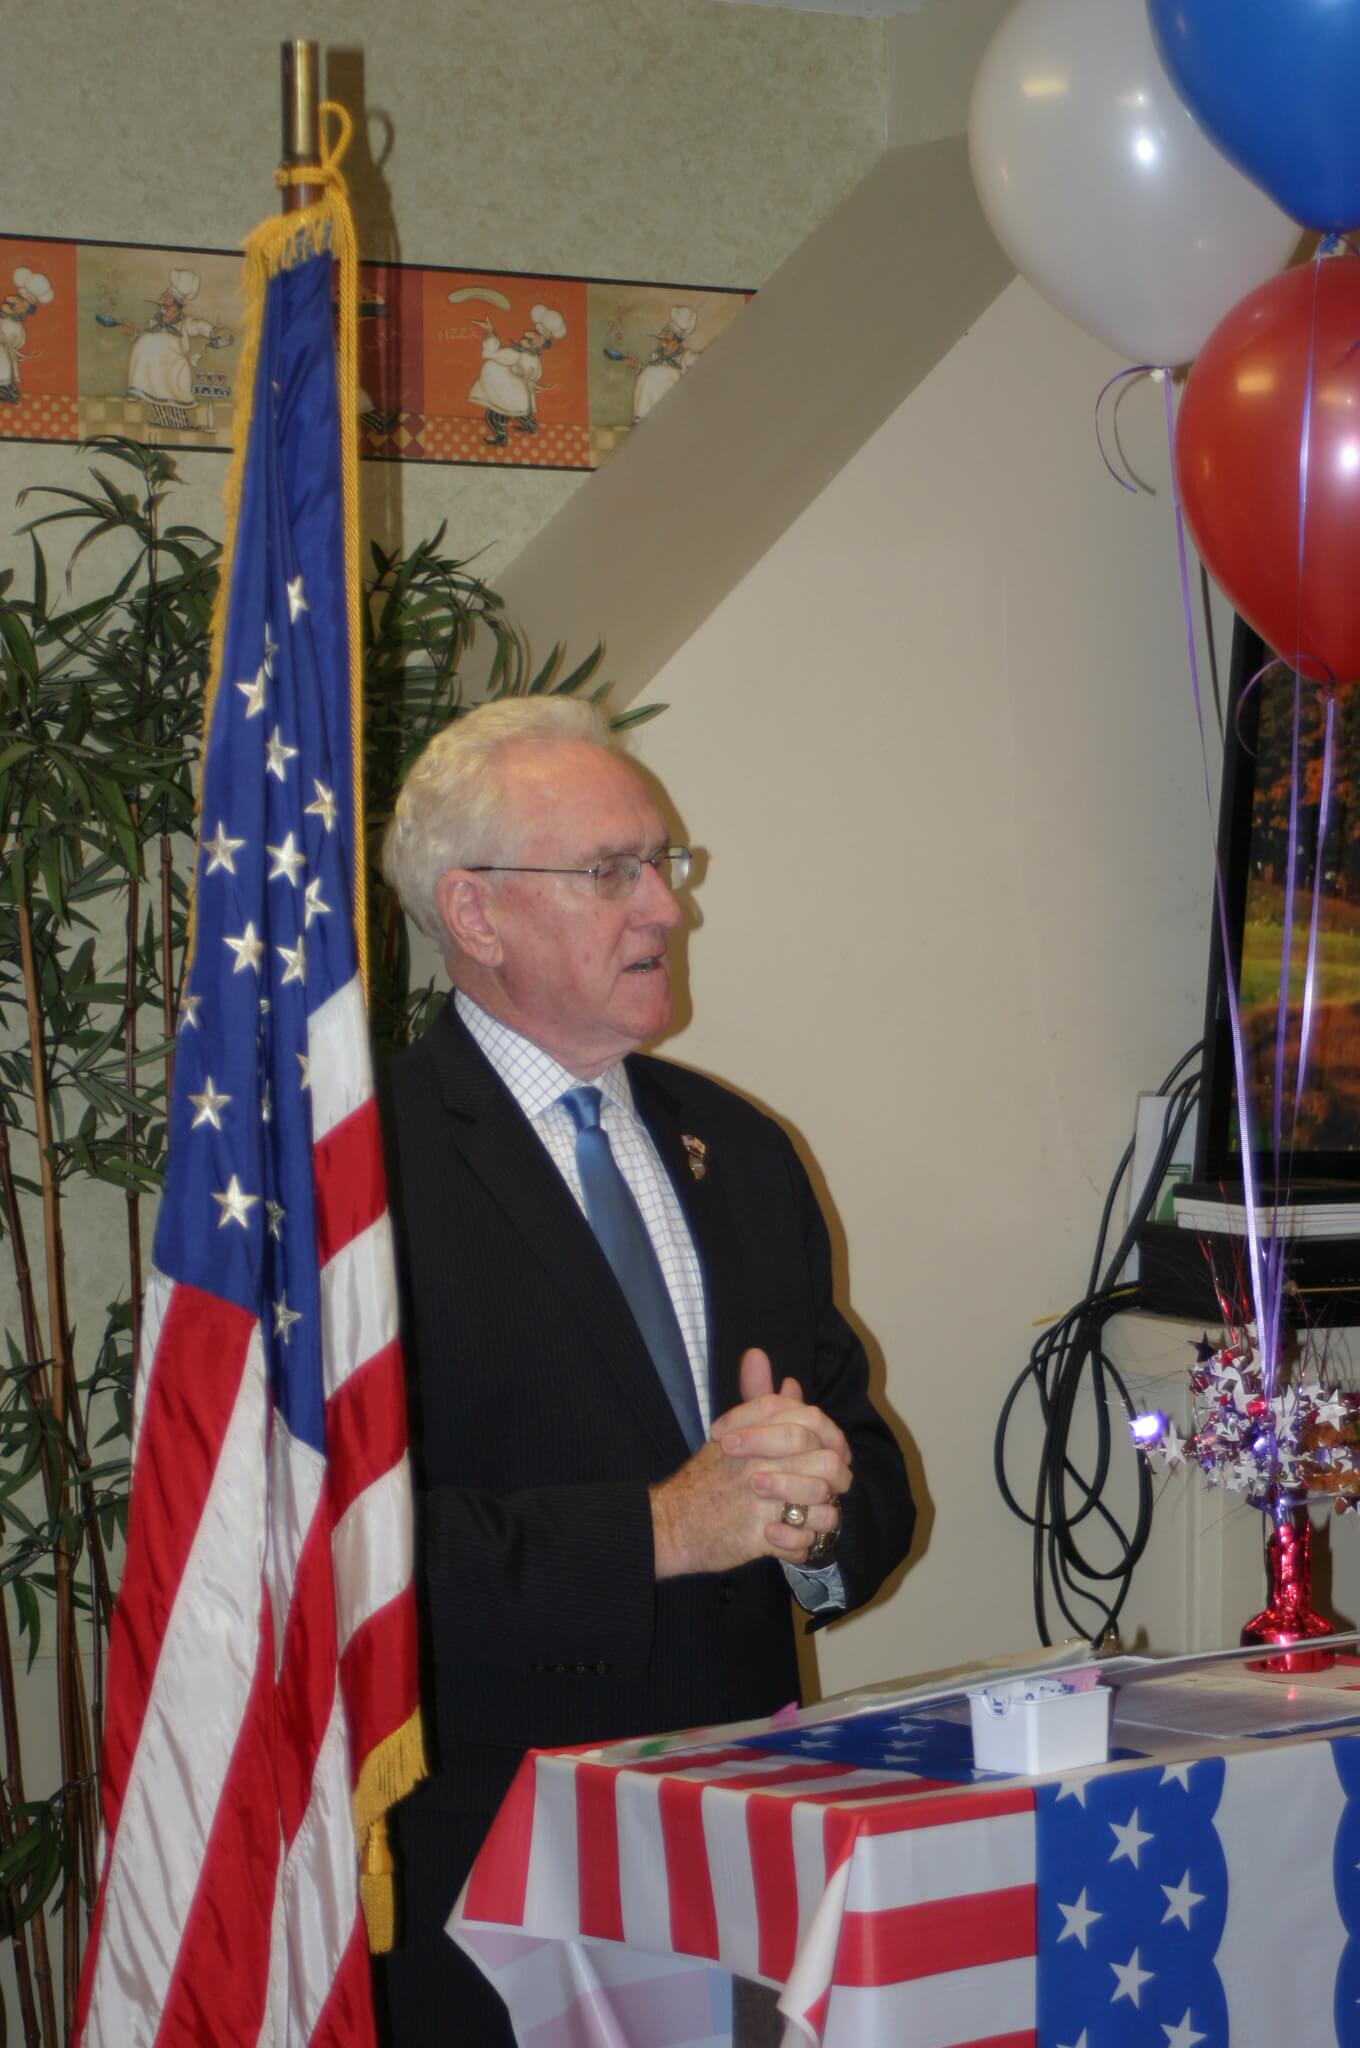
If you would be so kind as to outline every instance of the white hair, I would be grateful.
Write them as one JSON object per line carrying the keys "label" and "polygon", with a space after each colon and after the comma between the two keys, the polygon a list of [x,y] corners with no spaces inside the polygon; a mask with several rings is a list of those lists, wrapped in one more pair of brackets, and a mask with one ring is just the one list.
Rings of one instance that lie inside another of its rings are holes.
{"label": "white hair", "polygon": [[449,943],[437,902],[438,882],[450,869],[507,862],[517,851],[515,822],[506,814],[503,775],[498,757],[503,747],[518,741],[578,741],[611,749],[613,742],[608,722],[596,705],[569,697],[505,697],[481,705],[451,722],[429,742],[407,775],[384,838],[381,870],[411,920],[443,951]]}

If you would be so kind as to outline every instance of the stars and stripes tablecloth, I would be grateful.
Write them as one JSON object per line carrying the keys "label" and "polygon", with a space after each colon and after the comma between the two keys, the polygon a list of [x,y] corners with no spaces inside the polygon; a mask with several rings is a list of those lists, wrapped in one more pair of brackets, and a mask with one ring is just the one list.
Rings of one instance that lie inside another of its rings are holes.
{"label": "stars and stripes tablecloth", "polygon": [[721,1748],[611,1763],[577,1753],[538,1753],[526,1759],[449,1925],[507,2000],[523,2048],[692,2048],[729,2039],[732,1975],[778,1984],[787,2044],[825,2043],[827,2048],[1257,2048],[1276,2043],[1360,2045],[1360,1734],[1247,1743],[1187,1762],[1120,1761],[1063,1779],[1006,1778],[974,1772],[967,1726],[889,1711],[827,1725],[775,1731]]}

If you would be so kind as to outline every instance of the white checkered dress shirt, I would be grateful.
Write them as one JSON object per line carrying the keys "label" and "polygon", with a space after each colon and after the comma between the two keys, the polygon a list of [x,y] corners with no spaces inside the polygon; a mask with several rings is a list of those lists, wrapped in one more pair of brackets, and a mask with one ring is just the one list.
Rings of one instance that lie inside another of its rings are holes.
{"label": "white checkered dress shirt", "polygon": [[[702,1271],[678,1198],[651,1138],[634,1109],[630,1080],[622,1063],[617,1061],[595,1078],[602,1097],[601,1118],[615,1160],[636,1201],[655,1251],[685,1344],[705,1435],[711,1423],[707,1330]],[[531,1124],[585,1215],[585,1205],[576,1159],[576,1129],[560,1097],[581,1083],[549,1054],[491,1016],[460,992],[455,998],[458,1015]]]}
{"label": "white checkered dress shirt", "polygon": [[[634,1110],[630,1080],[622,1063],[617,1061],[595,1078],[602,1095],[601,1118],[613,1155],[634,1197],[655,1249],[686,1347],[705,1435],[711,1423],[707,1329],[702,1272],[678,1198],[647,1130]],[[548,1053],[496,1019],[460,991],[455,993],[456,1010],[472,1037],[531,1124],[585,1215],[585,1205],[576,1159],[576,1127],[559,1098],[581,1083]],[[801,1605],[809,1611],[846,1605],[840,1568],[834,1563],[813,1570],[782,1564],[788,1584]]]}

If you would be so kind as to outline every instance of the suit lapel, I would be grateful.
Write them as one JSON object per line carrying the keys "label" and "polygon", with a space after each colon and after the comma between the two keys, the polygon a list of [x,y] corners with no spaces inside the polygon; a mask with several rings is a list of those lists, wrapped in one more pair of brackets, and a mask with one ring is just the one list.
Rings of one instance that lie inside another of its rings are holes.
{"label": "suit lapel", "polygon": [[436,1069],[448,1121],[450,1141],[566,1299],[609,1370],[619,1393],[658,1448],[678,1466],[688,1454],[684,1438],[626,1301],[586,1219],[531,1126],[462,1025],[450,1003],[425,1039]]}
{"label": "suit lapel", "polygon": [[693,1122],[655,1062],[630,1059],[627,1064],[638,1113],[650,1132],[677,1195],[697,1249],[704,1278],[708,1333],[710,1411],[714,1419],[738,1400],[738,1366],[748,1324],[745,1293],[720,1148],[716,1152],[703,1128],[693,1128]]}

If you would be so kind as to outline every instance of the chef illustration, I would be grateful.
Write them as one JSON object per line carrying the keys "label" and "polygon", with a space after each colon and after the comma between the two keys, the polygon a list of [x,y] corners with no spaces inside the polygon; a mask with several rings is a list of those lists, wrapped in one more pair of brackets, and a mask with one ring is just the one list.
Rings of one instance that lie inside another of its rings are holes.
{"label": "chef illustration", "polygon": [[10,290],[0,300],[0,403],[18,404],[20,400],[20,367],[23,356],[28,352],[26,325],[40,306],[47,306],[54,297],[53,287],[46,276],[21,266],[14,271]]}
{"label": "chef illustration", "polygon": [[634,356],[624,358],[638,370],[634,385],[633,406],[634,423],[641,421],[680,380],[699,358],[702,351],[691,348],[690,339],[697,324],[697,312],[687,304],[669,308],[668,319],[654,339],[655,345],[645,364]]}
{"label": "chef illustration", "polygon": [[501,343],[491,319],[483,317],[472,324],[483,331],[481,371],[469,394],[469,402],[484,408],[488,431],[484,438],[488,445],[505,446],[511,423],[519,433],[537,432],[536,412],[539,386],[543,375],[543,357],[555,342],[563,341],[568,330],[564,317],[556,310],[541,304],[531,308],[530,325],[515,343]]}
{"label": "chef illustration", "polygon": [[210,350],[230,347],[234,337],[231,331],[188,312],[200,290],[199,274],[185,267],[170,270],[167,285],[155,302],[149,325],[140,331],[127,322],[117,322],[119,331],[133,340],[128,369],[128,395],[151,406],[153,424],[175,428],[188,428],[193,424],[192,413],[196,404],[195,369],[200,353],[191,344],[202,341]]}

